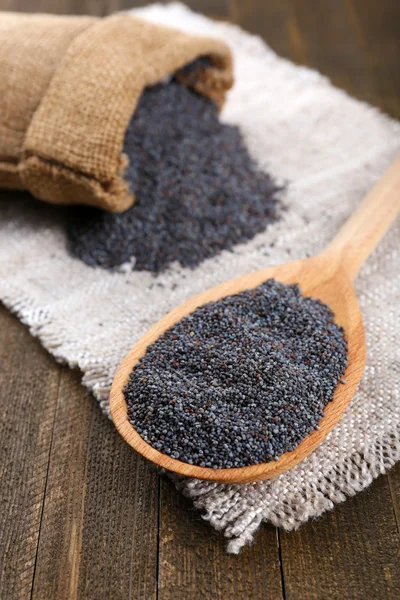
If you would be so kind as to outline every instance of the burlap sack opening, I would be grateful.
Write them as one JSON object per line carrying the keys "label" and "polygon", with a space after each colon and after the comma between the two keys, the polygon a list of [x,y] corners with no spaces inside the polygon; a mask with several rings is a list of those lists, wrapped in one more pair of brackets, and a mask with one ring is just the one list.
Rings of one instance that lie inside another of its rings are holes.
{"label": "burlap sack opening", "polygon": [[[0,72],[2,76],[0,102],[0,187],[27,190],[39,199],[56,204],[86,204],[117,212],[127,209],[135,200],[122,176],[128,160],[122,153],[125,132],[143,90],[147,86],[157,83],[169,74],[178,72],[178,80],[214,100],[219,106],[223,104],[226,92],[232,85],[232,59],[227,45],[220,40],[190,35],[127,15],[114,15],[105,19],[2,13],[0,21]],[[195,76],[180,69],[202,55],[210,58],[210,65]]]}

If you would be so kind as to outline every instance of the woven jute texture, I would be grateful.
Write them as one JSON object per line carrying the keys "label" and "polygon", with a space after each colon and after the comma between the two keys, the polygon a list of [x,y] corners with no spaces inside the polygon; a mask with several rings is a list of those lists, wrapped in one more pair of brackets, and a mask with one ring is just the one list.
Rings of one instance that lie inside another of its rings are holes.
{"label": "woven jute texture", "polygon": [[[122,176],[128,160],[122,153],[124,134],[144,87],[155,83],[201,56],[210,57],[210,68],[205,68],[198,80],[189,81],[201,93],[214,99],[219,105],[223,104],[225,93],[232,83],[232,61],[228,46],[219,40],[184,33],[125,15],[114,15],[105,19],[2,13],[0,21],[0,71],[2,76],[0,87],[0,186],[28,190],[39,199],[58,204],[85,204],[98,206],[113,211],[126,210],[135,200]],[[185,78],[181,73],[180,79],[184,84]]]}
{"label": "woven jute texture", "polygon": [[[140,16],[193,33],[220,37],[230,44],[234,55],[236,81],[221,115],[225,121],[239,125],[252,156],[279,180],[287,183],[281,220],[249,242],[205,262],[193,271],[175,265],[159,276],[122,269],[118,274],[91,268],[68,256],[60,208],[45,206],[45,213],[23,197],[0,201],[0,296],[56,358],[82,370],[84,384],[93,392],[105,414],[109,412],[108,395],[112,378],[121,359],[144,332],[168,311],[192,295],[225,280],[270,265],[318,253],[328,243],[400,149],[400,125],[369,106],[352,99],[319,74],[278,58],[261,40],[229,24],[215,23],[176,4],[168,6],[157,5],[138,11]],[[357,393],[341,421],[313,454],[292,470],[271,481],[242,485],[222,485],[190,480],[176,481],[179,489],[190,497],[213,527],[225,532],[229,552],[236,552],[251,539],[262,521],[269,521],[290,530],[328,510],[364,488],[400,458],[399,336],[400,332],[400,263],[399,258],[400,222],[394,224],[356,279],[356,288],[365,322],[368,355],[364,377]]]}

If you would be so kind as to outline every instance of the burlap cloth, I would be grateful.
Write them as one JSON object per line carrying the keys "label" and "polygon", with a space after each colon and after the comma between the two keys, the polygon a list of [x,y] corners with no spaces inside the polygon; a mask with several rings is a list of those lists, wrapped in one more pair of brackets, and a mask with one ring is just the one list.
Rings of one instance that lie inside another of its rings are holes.
{"label": "burlap cloth", "polygon": [[187,83],[222,106],[226,90],[232,85],[232,62],[229,48],[220,40],[197,36],[189,36],[182,32],[118,14],[102,19],[87,17],[67,17],[0,13],[0,187],[28,190],[40,199],[57,204],[89,204],[117,212],[127,209],[135,200],[122,176],[128,160],[122,153],[125,131],[145,86],[159,82],[164,77],[179,70],[179,81],[186,82],[181,68],[202,55],[210,58],[210,66],[202,71],[198,78],[187,78]]}
{"label": "burlap cloth", "polygon": [[[369,106],[352,99],[315,72],[278,58],[261,40],[229,24],[214,23],[176,4],[167,7],[158,5],[137,12],[142,16],[195,33],[220,37],[230,44],[235,58],[236,82],[222,113],[223,120],[240,125],[249,148],[261,166],[289,184],[284,200],[287,208],[281,221],[253,240],[208,261],[193,271],[174,266],[157,278],[146,272],[111,273],[91,268],[68,256],[65,247],[65,235],[58,209],[45,205],[46,215],[29,200],[0,201],[0,296],[56,358],[82,370],[84,383],[95,394],[104,412],[108,414],[108,392],[117,365],[136,340],[161,316],[193,294],[225,280],[259,268],[316,253],[325,246],[400,149],[400,125]],[[373,479],[400,459],[399,337],[400,331],[400,264],[399,257],[400,223],[396,222],[364,267],[355,283],[365,322],[368,350],[366,371],[359,389],[345,415],[323,444],[303,463],[272,481],[242,485],[221,485],[187,480],[177,483],[181,490],[192,498],[195,506],[202,509],[211,525],[229,537],[228,550],[235,553],[250,540],[263,519],[290,530],[315,517],[369,485]]]}

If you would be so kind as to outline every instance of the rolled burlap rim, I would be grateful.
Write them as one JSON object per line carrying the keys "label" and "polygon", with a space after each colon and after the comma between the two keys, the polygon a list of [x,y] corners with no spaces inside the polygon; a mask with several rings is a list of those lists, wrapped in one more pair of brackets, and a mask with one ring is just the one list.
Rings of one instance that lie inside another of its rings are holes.
{"label": "rolled burlap rim", "polygon": [[[135,201],[123,174],[129,160],[122,152],[125,132],[145,87],[161,81],[165,76],[178,71],[180,82],[211,98],[220,106],[233,82],[231,53],[227,45],[220,40],[191,35],[123,14],[118,14],[102,19],[86,17],[65,17],[3,13],[0,22],[0,72],[4,75],[0,97],[0,187],[27,190],[39,199],[56,204],[86,204],[117,212],[125,210]],[[198,78],[180,69],[202,56],[210,57],[210,65],[200,72]]]}

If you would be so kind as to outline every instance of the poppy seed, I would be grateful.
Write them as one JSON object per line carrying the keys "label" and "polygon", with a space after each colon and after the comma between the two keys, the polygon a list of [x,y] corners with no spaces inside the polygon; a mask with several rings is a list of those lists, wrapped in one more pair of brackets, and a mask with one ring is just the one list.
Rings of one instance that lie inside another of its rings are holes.
{"label": "poppy seed", "polygon": [[343,329],[336,324],[331,309],[319,300],[303,296],[297,285],[286,285],[271,279],[256,288],[204,305],[174,325],[149,347],[134,369],[124,390],[130,422],[146,442],[163,452],[188,463],[215,468],[242,467],[278,459],[283,453],[293,450],[309,433],[318,428],[325,406],[332,400],[337,384],[343,377],[347,364],[347,346]]}
{"label": "poppy seed", "polygon": [[217,106],[211,100],[180,84],[174,79],[167,83],[156,85],[145,90],[126,132],[123,152],[130,158],[125,177],[136,197],[136,203],[123,214],[112,214],[95,208],[79,207],[67,228],[68,248],[72,255],[91,265],[112,270],[125,263],[130,263],[135,270],[161,272],[175,261],[184,267],[194,268],[203,261],[252,238],[277,219],[277,199],[278,187],[269,175],[261,171],[249,155],[238,127],[220,123]]}

